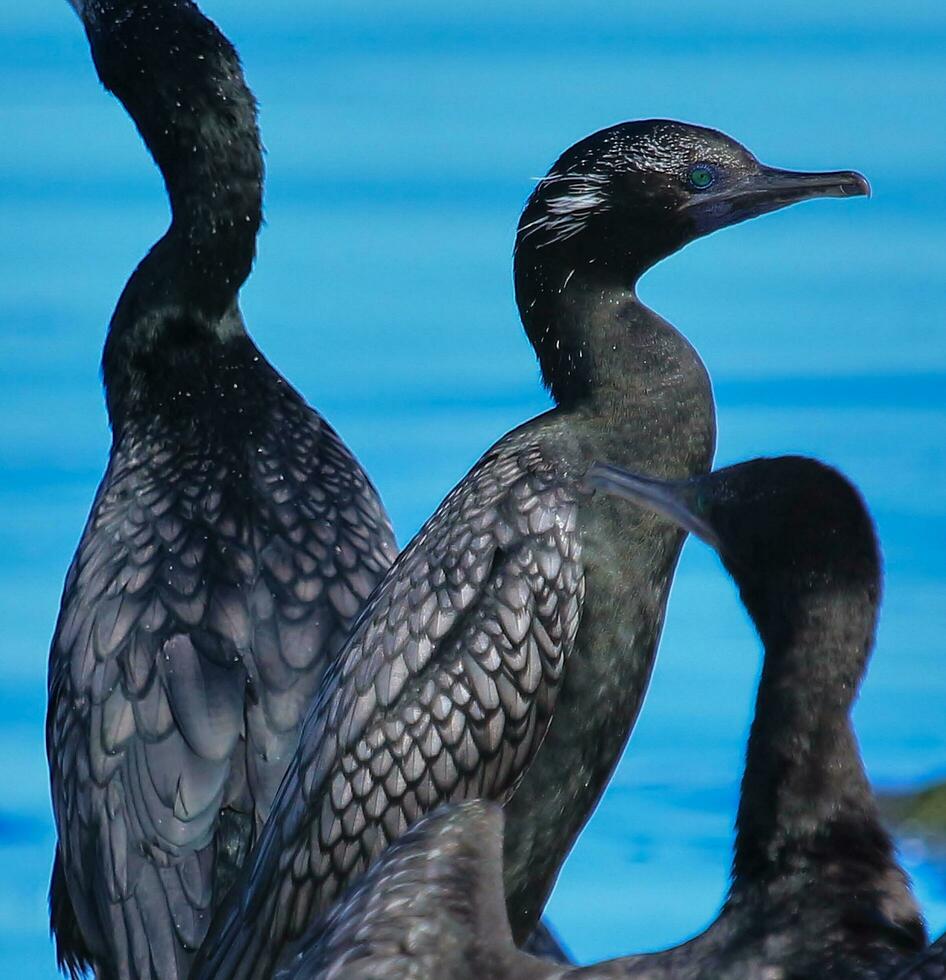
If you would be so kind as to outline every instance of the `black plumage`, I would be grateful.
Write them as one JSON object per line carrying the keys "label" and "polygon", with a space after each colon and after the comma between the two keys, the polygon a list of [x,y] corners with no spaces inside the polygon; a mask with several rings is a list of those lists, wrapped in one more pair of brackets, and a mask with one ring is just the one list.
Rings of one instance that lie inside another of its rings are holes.
{"label": "black plumage", "polygon": [[50,655],[47,742],[58,844],[49,902],[60,964],[75,974],[90,965],[101,978],[183,978],[211,919],[257,835],[297,744],[299,728],[324,667],[396,552],[391,528],[373,485],[337,435],[265,360],[245,331],[236,295],[251,268],[260,221],[263,170],[254,103],[232,46],[189,0],[88,0],[79,4],[98,74],[132,116],[164,176],[172,208],[171,227],[132,274],[113,315],[105,347],[103,374],[113,438],[108,466],[68,575]]}
{"label": "black plumage", "polygon": [[[801,175],[769,170],[724,135],[675,122],[627,123],[595,135],[567,152],[533,193],[520,224],[515,257],[518,306],[557,407],[503,437],[447,497],[384,578],[322,686],[304,727],[300,747],[251,862],[201,950],[194,977],[267,977],[282,949],[407,826],[441,802],[484,796],[507,804],[506,885],[514,931],[521,942],[535,926],[560,864],[602,790],[634,722],[650,672],[682,533],[666,522],[583,490],[583,475],[593,459],[608,458],[667,476],[682,477],[708,468],[714,444],[714,407],[707,374],[694,350],[677,331],[639,302],[633,286],[653,262],[717,227],[811,196],[865,192],[864,179],[852,174]],[[692,182],[695,166],[714,167],[718,182],[713,189]]]}
{"label": "black plumage", "polygon": [[612,467],[593,467],[590,484],[624,496],[702,536],[719,551],[764,642],[765,653],[740,800],[731,889],[719,917],[703,934],[673,949],[571,969],[528,957],[515,949],[504,909],[500,810],[478,802],[438,810],[397,841],[328,914],[286,951],[275,973],[279,980],[314,980],[339,975],[387,980],[482,977],[666,980],[938,980],[946,975],[946,937],[926,951],[923,923],[878,812],[851,727],[850,711],[873,645],[881,587],[880,557],[870,516],[854,487],[837,472],[811,459],[787,457],[757,460],[675,484],[636,476]]}
{"label": "black plumage", "polygon": [[946,980],[946,934],[943,934],[924,952],[895,967],[890,973],[885,976],[883,980]]}

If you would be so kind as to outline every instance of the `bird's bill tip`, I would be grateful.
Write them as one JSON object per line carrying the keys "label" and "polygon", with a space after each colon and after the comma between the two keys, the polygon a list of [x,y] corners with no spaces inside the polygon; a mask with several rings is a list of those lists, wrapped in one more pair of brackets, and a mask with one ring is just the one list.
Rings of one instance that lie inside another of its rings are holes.
{"label": "bird's bill tip", "polygon": [[668,481],[640,475],[609,464],[596,462],[587,470],[585,482],[589,489],[598,490],[620,497],[661,516],[688,532],[692,533],[719,551],[720,541],[714,530],[708,522],[695,512],[690,500],[692,485],[687,482]]}

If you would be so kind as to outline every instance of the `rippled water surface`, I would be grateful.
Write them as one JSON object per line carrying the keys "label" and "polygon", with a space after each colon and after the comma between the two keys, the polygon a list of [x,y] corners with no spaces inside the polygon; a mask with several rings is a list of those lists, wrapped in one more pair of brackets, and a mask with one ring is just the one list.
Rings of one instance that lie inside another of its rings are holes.
{"label": "rippled water surface", "polygon": [[[805,451],[832,460],[857,479],[873,506],[885,545],[888,581],[879,647],[855,717],[870,773],[880,787],[904,787],[946,773],[946,329],[943,312],[946,277],[946,10],[940,0],[883,5],[841,0],[640,4],[496,0],[341,2],[207,0],[206,7],[236,41],[259,99],[268,157],[267,215],[257,267],[242,295],[248,324],[264,351],[338,427],[377,480],[404,544],[453,483],[498,435],[547,406],[511,297],[510,250],[517,214],[532,184],[564,147],[588,132],[624,118],[662,115],[713,124],[740,138],[767,162],[790,167],[859,167],[874,183],[873,201],[813,202],[695,243],[646,276],[641,296],[692,338],[713,373],[718,397],[721,464],[759,453]],[[105,460],[108,438],[96,369],[105,325],[126,276],[167,221],[161,184],[128,119],[95,81],[81,29],[64,2],[0,7],[0,619],[5,627],[0,653],[0,963],[29,977],[54,976],[43,901],[53,843],[42,736],[46,652],[63,576]],[[738,777],[758,664],[757,642],[714,556],[692,542],[684,552],[651,693],[618,774],[561,876],[549,913],[581,959],[666,945],[699,929],[713,916],[724,892]],[[946,924],[946,897],[939,874],[908,841],[903,849],[935,932]]]}

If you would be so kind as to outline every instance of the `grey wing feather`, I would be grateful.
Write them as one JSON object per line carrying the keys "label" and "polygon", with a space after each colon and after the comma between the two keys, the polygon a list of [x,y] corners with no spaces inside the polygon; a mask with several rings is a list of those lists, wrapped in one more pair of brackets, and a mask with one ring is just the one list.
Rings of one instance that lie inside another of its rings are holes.
{"label": "grey wing feather", "polygon": [[574,494],[546,463],[538,448],[499,444],[442,504],[383,580],[323,684],[304,726],[297,758],[280,790],[272,816],[244,876],[242,898],[225,908],[200,956],[194,976],[264,977],[281,946],[296,935],[394,839],[440,802],[482,797],[502,801],[508,797],[545,733],[565,661],[577,629],[584,587]]}
{"label": "grey wing feather", "polygon": [[196,627],[206,604],[206,586],[187,571],[200,561],[182,523],[167,517],[163,498],[145,490],[129,508],[121,468],[117,480],[104,484],[68,579],[51,657],[47,734],[61,867],[79,928],[96,961],[115,962],[117,976],[175,976],[186,971],[187,957],[202,937],[209,920],[210,890],[199,867],[211,838],[232,756],[242,731],[243,670],[218,637],[187,629],[190,620]]}
{"label": "grey wing feather", "polygon": [[[155,437],[116,449],[67,580],[50,659],[47,737],[61,874],[54,881],[53,922],[64,961],[110,963],[122,977],[183,977],[234,872],[232,864],[240,861],[264,819],[297,742],[299,726],[326,663],[337,649],[361,604],[394,556],[393,536],[374,490],[334,432],[300,402],[288,401],[272,417],[274,440],[264,440],[245,477],[198,453],[180,458]],[[83,935],[85,949],[63,937]],[[221,811],[246,817],[220,821]]]}
{"label": "grey wing feather", "polygon": [[321,419],[318,427],[311,425],[312,412],[275,417],[272,428],[280,441],[261,448],[257,459],[260,496],[270,503],[265,535],[258,532],[256,578],[248,589],[249,655],[246,659],[251,694],[247,702],[247,779],[258,828],[268,815],[271,803],[298,743],[300,727],[319,685],[324,667],[334,658],[366,600],[398,554],[393,534],[375,489],[334,431]]}

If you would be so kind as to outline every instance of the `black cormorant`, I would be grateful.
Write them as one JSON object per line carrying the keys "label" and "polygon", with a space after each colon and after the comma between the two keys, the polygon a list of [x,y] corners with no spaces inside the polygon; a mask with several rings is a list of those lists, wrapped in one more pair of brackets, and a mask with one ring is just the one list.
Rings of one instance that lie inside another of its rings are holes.
{"label": "black cormorant", "polygon": [[129,111],[163,175],[173,211],[170,227],[130,277],[112,317],[104,350],[103,375],[113,439],[109,462],[67,578],[50,656],[47,743],[58,844],[49,899],[60,965],[75,974],[90,965],[101,978],[184,978],[219,901],[256,836],[298,741],[298,730],[324,666],[395,554],[393,534],[374,487],[338,436],[264,359],[245,331],[236,296],[252,265],[260,220],[263,169],[255,106],[233,47],[189,0],[72,0],[85,26],[99,78]]}
{"label": "black cormorant", "polygon": [[668,522],[583,490],[583,477],[592,460],[602,458],[667,477],[682,477],[708,469],[714,447],[715,419],[711,386],[700,358],[682,335],[638,300],[634,285],[647,267],[712,230],[807,198],[866,193],[864,179],[855,173],[803,174],[767,169],[737,143],[716,131],[669,121],[624,123],[589,137],[567,151],[535,189],[519,224],[515,266],[517,302],[556,408],[509,433],[487,452],[439,507],[386,575],[323,684],[307,719],[297,754],[254,854],[200,954],[194,977],[267,977],[283,947],[395,838],[437,803],[482,796],[507,803],[507,892],[516,940],[525,938],[537,921],[558,869],[609,777],[636,717],[651,668],[682,533]]}
{"label": "black cormorant", "polygon": [[881,589],[880,559],[871,519],[855,488],[837,472],[813,460],[787,457],[752,461],[684,482],[666,483],[596,466],[589,481],[658,512],[713,544],[733,577],[766,648],[743,780],[730,893],[717,920],[700,936],[668,951],[618,959],[571,971],[526,956],[515,949],[503,907],[500,810],[479,802],[438,810],[401,837],[308,934],[287,949],[275,975],[281,980],[308,980],[337,975],[388,980],[440,978],[638,978],[644,980],[755,980],[799,978],[939,980],[946,975],[945,939],[924,953],[924,926],[876,807],[851,728],[850,711],[872,647]]}

